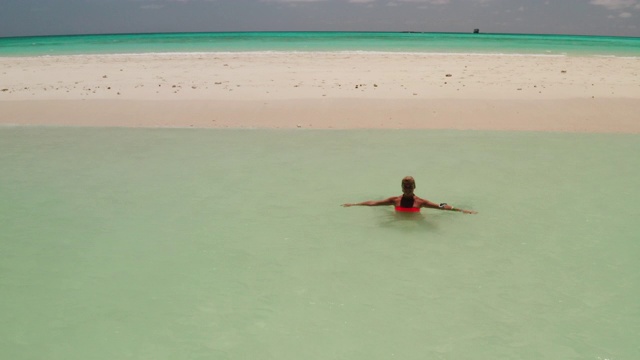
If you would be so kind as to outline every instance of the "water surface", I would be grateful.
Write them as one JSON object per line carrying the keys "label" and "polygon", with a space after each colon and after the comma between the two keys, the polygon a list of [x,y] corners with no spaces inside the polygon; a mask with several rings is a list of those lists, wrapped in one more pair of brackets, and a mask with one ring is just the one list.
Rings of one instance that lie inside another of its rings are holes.
{"label": "water surface", "polygon": [[[0,359],[392,359],[636,359],[640,354],[640,289],[637,205],[640,201],[640,138],[636,135],[484,132],[480,131],[380,131],[228,130],[2,127],[0,137]],[[341,208],[339,204],[400,194],[401,177],[414,175],[419,196],[480,211],[476,216],[427,209],[418,216],[398,216],[388,208]]]}

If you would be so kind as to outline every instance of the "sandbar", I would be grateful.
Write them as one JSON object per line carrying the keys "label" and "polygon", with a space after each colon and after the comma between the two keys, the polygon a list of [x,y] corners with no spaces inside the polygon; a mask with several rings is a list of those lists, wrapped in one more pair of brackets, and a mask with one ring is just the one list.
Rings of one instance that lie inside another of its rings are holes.
{"label": "sandbar", "polygon": [[438,54],[343,52],[250,52],[240,53],[121,54],[23,57],[0,57],[0,125],[235,128],[388,129],[433,129],[640,133],[640,57]]}

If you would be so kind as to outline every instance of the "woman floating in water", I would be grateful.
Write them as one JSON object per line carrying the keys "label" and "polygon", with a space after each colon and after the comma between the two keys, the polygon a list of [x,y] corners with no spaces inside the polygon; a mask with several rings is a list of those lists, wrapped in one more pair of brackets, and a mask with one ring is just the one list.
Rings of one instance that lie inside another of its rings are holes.
{"label": "woman floating in water", "polygon": [[395,210],[399,212],[419,212],[422,207],[444,210],[462,212],[466,214],[476,214],[476,211],[457,208],[451,205],[444,203],[437,204],[425,199],[420,198],[414,194],[415,184],[414,177],[408,176],[402,179],[402,187],[403,195],[399,196],[390,197],[384,200],[376,201],[371,200],[353,204],[349,203],[343,204],[344,207],[357,206],[376,206],[391,205],[395,206]]}

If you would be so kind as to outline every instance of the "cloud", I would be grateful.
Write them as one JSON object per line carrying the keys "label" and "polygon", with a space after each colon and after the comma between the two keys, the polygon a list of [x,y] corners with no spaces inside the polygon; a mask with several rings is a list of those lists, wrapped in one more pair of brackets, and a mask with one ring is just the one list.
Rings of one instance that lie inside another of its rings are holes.
{"label": "cloud", "polygon": [[451,1],[449,0],[396,0],[399,2],[405,2],[420,3],[424,3],[436,5],[442,5],[447,4]]}
{"label": "cloud", "polygon": [[165,7],[165,5],[163,4],[149,4],[147,5],[141,5],[140,8],[146,10],[154,10],[159,9]]}
{"label": "cloud", "polygon": [[[165,7],[169,4],[175,3],[186,4],[195,1],[193,0],[132,0],[137,3],[141,3],[140,8],[144,10],[155,10],[160,9]],[[216,0],[194,0],[196,1],[214,1]]]}
{"label": "cloud", "polygon": [[[436,5],[442,5],[451,3],[451,0],[396,0],[388,2],[387,1],[387,5],[394,4],[393,6],[397,5],[401,3],[416,3]],[[272,3],[302,3],[323,2],[327,2],[330,0],[260,0],[261,2]],[[377,0],[342,0],[349,3],[358,4],[369,4],[379,1]],[[490,2],[495,0],[472,0],[472,2],[481,3],[485,3]],[[189,0],[172,0],[175,1],[191,1]]]}
{"label": "cloud", "polygon": [[191,3],[199,1],[200,2],[215,2],[218,0],[132,0],[133,2],[138,3],[146,3],[149,5],[141,5],[141,8],[151,9],[154,8],[159,8],[163,7],[167,4],[176,3],[181,3],[186,4],[191,2]]}
{"label": "cloud", "polygon": [[637,0],[590,0],[590,4],[604,7],[610,10],[617,10],[627,8],[633,7],[637,9],[640,4]]}
{"label": "cloud", "polygon": [[623,12],[619,14],[619,17],[624,18],[629,18],[633,16],[634,15],[628,12]]}
{"label": "cloud", "polygon": [[259,0],[263,2],[274,3],[307,3],[318,2],[327,1],[325,0]]}

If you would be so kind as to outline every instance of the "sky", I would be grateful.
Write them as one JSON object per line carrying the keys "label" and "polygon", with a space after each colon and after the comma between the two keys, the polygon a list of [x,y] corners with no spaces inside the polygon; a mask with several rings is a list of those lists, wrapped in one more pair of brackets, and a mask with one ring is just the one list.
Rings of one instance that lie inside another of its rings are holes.
{"label": "sky", "polygon": [[574,34],[597,35],[630,36],[640,37],[640,0],[0,0],[0,37],[46,35],[122,33],[250,31],[408,31],[431,32],[472,32],[475,27],[484,33]]}

